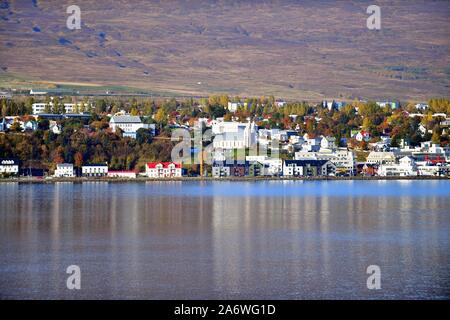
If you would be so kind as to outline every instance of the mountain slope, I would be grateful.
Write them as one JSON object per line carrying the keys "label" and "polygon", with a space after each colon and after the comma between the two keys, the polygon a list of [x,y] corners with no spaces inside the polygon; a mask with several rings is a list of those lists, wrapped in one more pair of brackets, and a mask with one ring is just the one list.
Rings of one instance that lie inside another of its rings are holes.
{"label": "mountain slope", "polygon": [[81,10],[82,30],[68,30],[66,25],[68,1],[0,1],[0,66],[3,73],[31,79],[61,82],[120,85],[190,94],[228,93],[235,95],[272,95],[300,99],[317,99],[332,97],[350,99],[360,96],[366,98],[393,98],[419,100],[434,96],[448,96],[450,85],[450,2],[444,1],[378,1],[382,11],[382,30],[370,31],[366,27],[368,1],[144,1],[76,1]]}

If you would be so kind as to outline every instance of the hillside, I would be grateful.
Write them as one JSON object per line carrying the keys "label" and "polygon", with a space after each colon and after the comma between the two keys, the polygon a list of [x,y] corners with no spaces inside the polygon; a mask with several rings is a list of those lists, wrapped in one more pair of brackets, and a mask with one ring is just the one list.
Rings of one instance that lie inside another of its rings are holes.
{"label": "hillside", "polygon": [[[154,92],[201,95],[216,93],[227,93],[233,95],[274,95],[279,97],[316,100],[329,97],[348,99],[362,98],[420,100],[435,96],[448,96],[450,91],[450,1],[377,1],[382,11],[382,30],[370,31],[366,27],[368,1],[185,1],[147,1],[139,0],[91,1],[81,0],[76,3],[81,8],[82,30],[69,30],[66,26],[66,9],[73,1],[35,0],[10,1],[0,0],[0,75],[7,79],[21,79],[81,85],[107,85],[140,88]],[[2,82],[4,86],[15,81]]]}

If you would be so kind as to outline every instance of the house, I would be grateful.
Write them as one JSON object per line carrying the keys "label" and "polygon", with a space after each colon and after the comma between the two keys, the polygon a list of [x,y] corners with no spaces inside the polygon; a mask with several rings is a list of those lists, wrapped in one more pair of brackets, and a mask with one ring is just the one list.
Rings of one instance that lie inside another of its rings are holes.
{"label": "house", "polygon": [[328,109],[330,111],[334,109],[339,110],[345,106],[347,104],[344,102],[337,102],[333,100],[334,101],[323,101],[322,104],[323,107]]}
{"label": "house", "polygon": [[248,148],[256,145],[258,129],[254,122],[243,123],[233,122],[219,122],[212,125],[212,132],[214,136],[213,143],[213,148],[230,149],[237,149]]}
{"label": "house", "polygon": [[139,116],[123,115],[116,115],[111,117],[109,124],[110,129],[111,128],[112,132],[116,132],[118,129],[122,130],[124,137],[130,137],[136,139],[136,133],[139,129],[144,128],[148,128],[150,127],[142,122]]}
{"label": "house", "polygon": [[287,104],[287,102],[283,100],[276,100],[275,103],[276,107],[281,108],[281,107],[285,107]]}
{"label": "house", "polygon": [[55,134],[57,135],[61,134],[62,130],[61,126],[56,123],[56,121],[51,121],[50,123],[49,130]]}
{"label": "house", "polygon": [[385,152],[373,151],[369,153],[366,163],[371,164],[379,164],[377,165],[386,164],[395,164],[396,159],[394,153],[392,152]]}
{"label": "house", "polygon": [[361,130],[355,135],[351,137],[353,137],[359,142],[365,141],[368,142],[371,138],[370,133],[367,131]]}
{"label": "house", "polygon": [[396,109],[400,106],[398,102],[384,101],[380,102],[376,102],[377,105],[382,108],[386,107],[390,107],[392,109]]}
{"label": "house", "polygon": [[18,175],[19,171],[19,160],[11,158],[2,158],[4,159],[0,159],[0,175],[5,176],[14,175]]}
{"label": "house", "polygon": [[283,160],[278,158],[272,158],[267,156],[261,155],[257,156],[246,156],[246,162],[250,163],[257,162],[265,166],[264,171],[265,169],[264,175],[269,176],[279,176],[282,174]]}
{"label": "house", "polygon": [[419,124],[418,129],[419,134],[423,137],[431,130],[427,130],[427,128],[422,124]]}
{"label": "house", "polygon": [[371,144],[373,148],[374,151],[389,151],[390,149],[392,140],[391,139],[389,136],[381,136],[379,141],[375,143]]}
{"label": "house", "polygon": [[248,164],[244,163],[238,163],[236,162],[232,164],[230,168],[230,175],[232,176],[239,177],[243,177],[247,175],[248,171]]}
{"label": "house", "polygon": [[375,176],[377,173],[378,166],[377,165],[364,163],[364,164],[357,165],[357,173],[359,173],[363,175],[364,176]]}
{"label": "house", "polygon": [[415,176],[418,174],[417,169],[415,162],[411,157],[405,156],[399,160],[399,164],[383,164],[378,167],[378,175],[381,176]]}
{"label": "house", "polygon": [[329,111],[333,110],[335,107],[335,102],[334,100],[332,101],[324,101],[323,100],[322,105],[324,108],[328,108]]}
{"label": "house", "polygon": [[57,177],[75,177],[73,164],[67,163],[63,163],[61,164],[57,164],[57,167],[54,173],[54,176]]}
{"label": "house", "polygon": [[150,178],[167,178],[182,177],[182,169],[181,164],[177,163],[169,162],[152,162],[146,164],[146,176]]}
{"label": "house", "polygon": [[215,177],[229,177],[227,176],[243,177],[247,175],[248,171],[249,164],[247,162],[241,163],[237,161],[230,162],[224,161],[215,161],[212,166],[212,176]]}
{"label": "house", "polygon": [[231,167],[227,165],[225,161],[215,161],[212,166],[212,176],[216,178],[221,177],[226,177],[230,176],[231,172]]}
{"label": "house", "polygon": [[326,160],[332,162],[336,167],[336,172],[341,174],[353,176],[355,171],[355,157],[353,152],[345,149],[341,149],[330,152],[309,152],[301,151],[295,153],[295,160]]}
{"label": "house", "polygon": [[322,137],[320,144],[321,149],[323,149],[334,150],[336,147],[336,138],[334,137]]}
{"label": "house", "polygon": [[107,164],[91,164],[87,165],[83,165],[82,168],[82,176],[85,177],[100,177],[107,176],[108,174],[108,168]]}
{"label": "house", "polygon": [[107,176],[111,178],[120,178],[131,179],[135,179],[136,177],[136,172],[134,171],[108,171],[108,172]]}
{"label": "house", "polygon": [[445,118],[447,119],[440,122],[440,126],[445,127],[450,127],[450,118]]}
{"label": "house", "polygon": [[28,121],[26,121],[23,126],[23,130],[25,131],[29,130],[32,131],[36,131],[38,128],[38,123],[36,121],[30,120]]}
{"label": "house", "polygon": [[450,176],[450,165],[446,164],[440,164],[436,165],[427,165],[417,166],[418,175],[421,176]]}
{"label": "house", "polygon": [[251,163],[248,165],[248,176],[254,177],[259,176],[265,176],[268,168],[268,165],[266,165],[260,162],[256,161]]}
{"label": "house", "polygon": [[329,161],[325,160],[285,160],[283,167],[283,176],[334,176],[336,172],[336,166]]}
{"label": "house", "polygon": [[429,108],[429,105],[424,103],[417,103],[415,106],[417,110],[425,111],[426,110]]}
{"label": "house", "polygon": [[242,106],[241,102],[228,102],[227,109],[231,112],[233,113],[237,111],[238,108]]}

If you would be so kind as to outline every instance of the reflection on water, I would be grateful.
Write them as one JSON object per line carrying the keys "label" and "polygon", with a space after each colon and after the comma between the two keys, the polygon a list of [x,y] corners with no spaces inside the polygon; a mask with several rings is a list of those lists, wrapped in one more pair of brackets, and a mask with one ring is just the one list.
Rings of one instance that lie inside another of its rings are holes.
{"label": "reflection on water", "polygon": [[[112,298],[185,299],[232,298],[247,299],[358,298],[450,298],[450,181],[351,181],[333,182],[269,181],[263,182],[168,182],[116,184],[102,183],[27,185],[12,183],[0,183],[0,298]],[[380,265],[382,274],[382,289],[374,292],[366,288],[366,267],[372,264]],[[66,267],[73,264],[81,266],[82,290],[72,292],[66,288]]]}

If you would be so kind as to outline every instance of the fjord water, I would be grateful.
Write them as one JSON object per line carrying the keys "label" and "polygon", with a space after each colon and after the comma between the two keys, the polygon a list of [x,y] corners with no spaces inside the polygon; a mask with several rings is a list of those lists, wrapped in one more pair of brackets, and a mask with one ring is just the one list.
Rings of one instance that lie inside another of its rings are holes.
{"label": "fjord water", "polygon": [[[219,299],[223,298],[236,299],[395,299],[450,299],[450,181],[402,181],[291,181],[225,182],[73,183],[34,184],[0,183],[0,298],[89,299]],[[81,270],[81,290],[68,290],[66,286],[66,267],[77,264]],[[366,267],[377,264],[381,269],[381,290],[367,290]]]}

